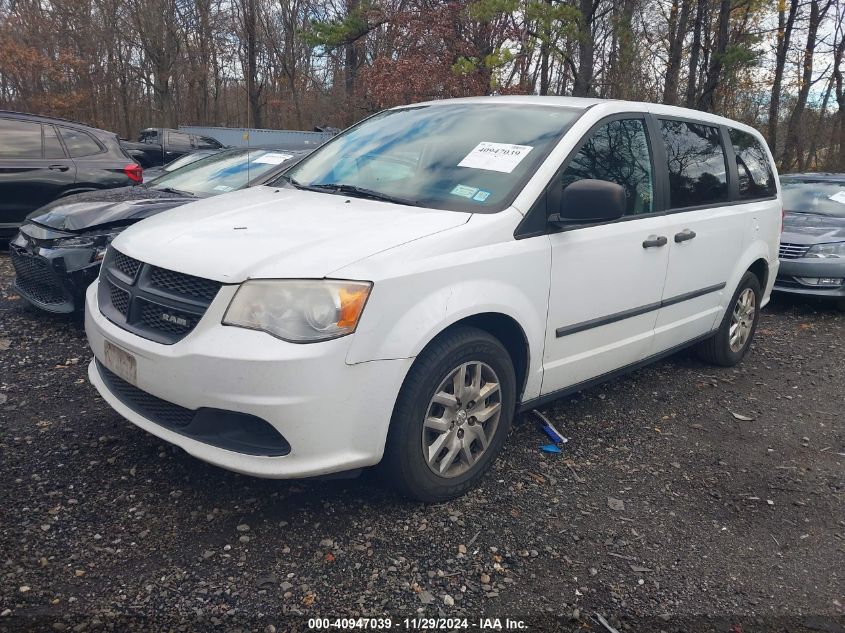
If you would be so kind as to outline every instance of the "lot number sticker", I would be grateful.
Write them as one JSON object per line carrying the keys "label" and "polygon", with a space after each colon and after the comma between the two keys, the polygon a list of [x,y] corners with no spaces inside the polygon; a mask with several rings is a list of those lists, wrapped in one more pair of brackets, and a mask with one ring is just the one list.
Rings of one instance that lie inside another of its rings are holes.
{"label": "lot number sticker", "polygon": [[293,157],[293,155],[281,153],[266,153],[252,162],[256,163],[277,165]]}
{"label": "lot number sticker", "polygon": [[507,173],[511,173],[533,148],[529,146],[506,144],[490,142],[480,142],[457,166]]}

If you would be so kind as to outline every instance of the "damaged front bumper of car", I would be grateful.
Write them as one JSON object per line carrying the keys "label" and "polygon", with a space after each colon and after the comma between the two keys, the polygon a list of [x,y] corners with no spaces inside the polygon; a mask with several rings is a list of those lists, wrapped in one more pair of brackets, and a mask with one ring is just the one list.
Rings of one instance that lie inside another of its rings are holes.
{"label": "damaged front bumper of car", "polygon": [[10,243],[10,256],[15,271],[14,290],[35,307],[53,313],[72,313],[83,309],[85,292],[89,284],[97,278],[102,260],[109,243],[124,228],[101,229],[85,233],[72,233],[53,229],[29,222],[22,227],[17,235]]}

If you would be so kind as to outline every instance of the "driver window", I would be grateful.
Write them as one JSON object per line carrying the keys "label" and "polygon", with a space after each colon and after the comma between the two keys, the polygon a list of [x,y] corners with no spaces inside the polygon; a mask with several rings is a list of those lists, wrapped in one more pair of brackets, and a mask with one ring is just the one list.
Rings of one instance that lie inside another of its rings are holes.
{"label": "driver window", "polygon": [[640,119],[624,119],[611,121],[597,129],[576,155],[572,159],[562,175],[562,190],[577,180],[586,179],[595,179],[613,182],[624,187],[626,194],[626,215],[644,214],[653,212],[653,177],[647,135],[644,121]]}

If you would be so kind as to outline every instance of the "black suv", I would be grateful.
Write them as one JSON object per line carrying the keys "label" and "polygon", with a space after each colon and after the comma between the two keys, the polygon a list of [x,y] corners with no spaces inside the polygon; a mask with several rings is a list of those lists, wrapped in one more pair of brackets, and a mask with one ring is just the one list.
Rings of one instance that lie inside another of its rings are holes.
{"label": "black suv", "polygon": [[116,134],[65,120],[0,110],[0,212],[0,236],[13,236],[28,214],[53,200],[69,194],[136,184],[142,182],[142,168],[125,153]]}

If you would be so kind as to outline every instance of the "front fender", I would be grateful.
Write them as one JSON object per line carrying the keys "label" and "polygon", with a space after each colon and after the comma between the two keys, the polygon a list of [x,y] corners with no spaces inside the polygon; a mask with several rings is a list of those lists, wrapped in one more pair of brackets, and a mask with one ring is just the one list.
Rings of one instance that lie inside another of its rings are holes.
{"label": "front fender", "polygon": [[[528,343],[529,362],[524,398],[538,396],[542,377],[542,362],[549,288],[550,248],[547,235],[517,241],[512,238],[512,230],[503,241],[462,249],[458,247],[461,233],[478,231],[479,227],[470,222],[466,226],[452,231],[448,240],[441,236],[438,247],[447,241],[455,242],[436,255],[422,255],[425,245],[416,245],[417,252],[396,252],[389,263],[377,263],[378,257],[367,263],[392,272],[389,277],[377,279],[347,357],[348,363],[415,357],[442,331],[465,318],[486,313],[497,313],[511,318],[520,326]],[[368,278],[364,269],[349,273],[349,278]]]}

